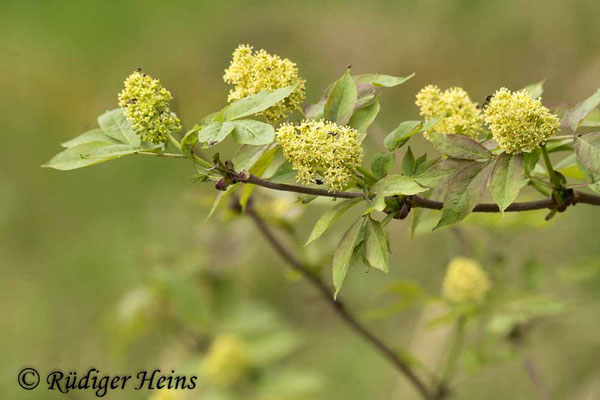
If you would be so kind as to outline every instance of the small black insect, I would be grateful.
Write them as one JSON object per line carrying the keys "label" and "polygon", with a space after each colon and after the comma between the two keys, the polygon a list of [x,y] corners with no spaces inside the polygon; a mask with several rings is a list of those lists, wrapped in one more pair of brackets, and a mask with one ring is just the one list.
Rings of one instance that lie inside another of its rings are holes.
{"label": "small black insect", "polygon": [[488,95],[485,99],[481,106],[479,107],[483,110],[488,106],[490,102],[493,97],[493,95]]}
{"label": "small black insect", "polygon": [[316,179],[315,180],[315,184],[320,185],[321,185],[325,182],[322,179],[318,178]]}

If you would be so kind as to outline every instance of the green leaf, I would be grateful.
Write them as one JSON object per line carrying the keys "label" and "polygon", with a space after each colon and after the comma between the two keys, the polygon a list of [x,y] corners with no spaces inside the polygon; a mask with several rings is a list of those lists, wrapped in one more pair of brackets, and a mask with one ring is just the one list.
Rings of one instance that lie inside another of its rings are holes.
{"label": "green leaf", "polygon": [[216,210],[220,205],[233,191],[237,186],[241,185],[241,183],[237,183],[230,185],[223,191],[219,191],[215,200],[210,210],[205,219],[205,221],[208,221],[212,216]]}
{"label": "green leaf", "polygon": [[361,108],[354,112],[348,123],[349,126],[355,128],[359,133],[359,141],[362,141],[366,135],[368,127],[373,123],[380,110],[380,105],[378,99],[368,106]]}
{"label": "green leaf", "polygon": [[294,181],[297,175],[297,171],[294,170],[292,164],[286,160],[281,164],[269,178],[270,182],[282,183]]}
{"label": "green leaf", "polygon": [[69,148],[56,155],[52,159],[41,167],[50,168],[61,170],[71,170],[89,166],[113,159],[119,156],[109,156],[102,158],[98,157],[94,158],[83,158],[84,155],[107,146],[107,142],[87,142]]}
{"label": "green leaf", "polygon": [[541,81],[527,86],[520,90],[524,90],[528,92],[530,96],[534,99],[536,99],[542,95],[543,93],[543,85],[545,81]]}
{"label": "green leaf", "polygon": [[498,205],[502,213],[517,197],[524,183],[524,158],[523,154],[517,154],[513,155],[505,153],[501,153],[497,158],[492,171],[490,179],[490,190],[495,201]]}
{"label": "green leaf", "polygon": [[[265,172],[270,165],[273,160],[278,149],[276,146],[271,149],[265,151],[249,170],[250,173],[256,176],[261,177]],[[242,192],[240,196],[240,204],[244,212],[246,209],[247,203],[256,187],[256,185],[250,184],[246,184],[243,188]]]}
{"label": "green leaf", "polygon": [[357,204],[362,201],[362,198],[355,198],[342,201],[338,201],[336,205],[326,211],[319,219],[315,225],[308,239],[305,244],[305,246],[311,243],[322,235],[336,220],[353,206]]}
{"label": "green leaf", "polygon": [[374,211],[378,211],[380,212],[384,210],[386,206],[385,195],[383,194],[377,194],[376,196],[371,199],[368,203],[367,207],[363,215],[367,215]]}
{"label": "green leaf", "polygon": [[588,114],[588,115],[580,124],[581,127],[600,127],[600,110],[593,110],[593,111]]}
{"label": "green leaf", "polygon": [[434,146],[439,151],[443,154],[453,158],[459,159],[474,160],[488,159],[493,155],[484,146],[475,140],[463,135],[451,134],[445,134],[434,132],[430,132],[429,135]]}
{"label": "green leaf", "polygon": [[529,153],[524,153],[524,166],[525,174],[528,175],[534,170],[540,158],[541,154],[541,151],[538,147],[531,152]]}
{"label": "green leaf", "polygon": [[404,121],[395,129],[389,134],[388,134],[384,140],[384,144],[389,151],[393,151],[398,148],[402,147],[410,138],[412,136],[420,131],[420,129],[423,125],[423,121]]}
{"label": "green leaf", "polygon": [[395,160],[395,153],[377,153],[374,158],[371,164],[371,169],[375,176],[380,179],[387,175],[387,172],[392,165],[394,164]]}
{"label": "green leaf", "polygon": [[446,185],[455,174],[462,168],[470,164],[471,161],[448,158],[443,160],[439,159],[432,164],[427,170],[417,175],[412,177],[416,182],[423,186],[430,188],[437,188]]}
{"label": "green leaf", "polygon": [[356,85],[350,74],[349,68],[340,79],[336,81],[330,92],[324,107],[324,118],[340,125],[346,125],[352,116],[357,99],[357,90]]}
{"label": "green leaf", "polygon": [[577,137],[575,141],[575,151],[578,163],[580,164],[590,171],[595,175],[600,175],[600,132],[596,132]]}
{"label": "green leaf", "polygon": [[141,139],[133,130],[130,123],[125,116],[123,109],[119,108],[109,111],[108,111],[98,117],[98,123],[103,132],[107,135],[115,139],[123,144],[137,145],[141,145]]}
{"label": "green leaf", "polygon": [[571,132],[575,133],[581,121],[585,119],[592,111],[594,109],[600,105],[600,88],[594,94],[585,100],[581,102],[572,109],[566,112],[563,116],[561,123],[561,127],[569,129]]}
{"label": "green leaf", "polygon": [[130,145],[119,144],[115,145],[111,145],[98,148],[86,153],[82,153],[82,158],[107,158],[105,157],[115,158],[133,154],[142,151],[147,151],[148,149],[144,147],[140,146]]}
{"label": "green leaf", "polygon": [[[197,134],[198,142],[202,143],[206,143],[210,146],[216,145],[221,142],[234,130],[235,126],[235,122],[211,122],[203,127]],[[184,139],[188,137],[187,134]]]}
{"label": "green leaf", "polygon": [[357,100],[354,107],[354,111],[365,107],[372,104],[376,98],[376,90],[374,86],[370,84],[357,84]]}
{"label": "green leaf", "polygon": [[374,86],[391,87],[397,86],[407,81],[416,75],[414,73],[406,77],[396,77],[388,75],[382,74],[365,74],[353,76],[356,84],[367,83],[374,85]]}
{"label": "green leaf", "polygon": [[77,146],[83,144],[93,142],[103,142],[108,145],[113,144],[120,144],[120,142],[105,134],[102,129],[96,128],[80,135],[68,141],[61,144],[61,146],[65,148],[69,148]]}
{"label": "green leaf", "polygon": [[250,145],[242,145],[233,157],[232,160],[234,167],[237,171],[248,170],[257,162],[269,146],[267,145],[261,147]]}
{"label": "green leaf", "polygon": [[333,270],[333,282],[335,290],[334,295],[334,299],[336,299],[342,286],[349,269],[349,265],[361,231],[364,225],[364,217],[359,217],[352,225],[343,236],[335,251],[332,264]]}
{"label": "green leaf", "polygon": [[373,185],[371,189],[371,193],[379,195],[389,196],[402,195],[412,195],[426,191],[428,189],[421,186],[412,179],[402,175],[388,175]]}
{"label": "green leaf", "polygon": [[483,196],[489,178],[493,163],[488,162],[482,163],[478,162],[474,162],[469,165],[461,169],[450,181],[444,198],[444,205],[442,211],[442,215],[437,225],[434,229],[438,229],[445,226],[457,223],[466,217],[480,201]]}
{"label": "green leaf", "polygon": [[234,102],[227,107],[224,111],[222,117],[224,120],[229,121],[241,118],[259,113],[269,108],[278,103],[287,97],[296,89],[297,85],[292,85],[272,91],[264,91],[251,96],[248,96]]}
{"label": "green leaf", "polygon": [[403,158],[401,165],[401,173],[406,176],[411,176],[413,175],[416,168],[416,164],[414,156],[410,147],[411,146],[409,146]]}
{"label": "green leaf", "polygon": [[369,217],[366,222],[365,230],[364,249],[364,255],[368,262],[372,267],[380,270],[385,273],[389,272],[389,254],[386,235],[380,222],[374,220]]}
{"label": "green leaf", "polygon": [[252,145],[263,145],[272,143],[275,139],[275,132],[273,126],[263,122],[252,120],[238,120],[234,122],[234,127],[232,135],[233,139],[238,143]]}

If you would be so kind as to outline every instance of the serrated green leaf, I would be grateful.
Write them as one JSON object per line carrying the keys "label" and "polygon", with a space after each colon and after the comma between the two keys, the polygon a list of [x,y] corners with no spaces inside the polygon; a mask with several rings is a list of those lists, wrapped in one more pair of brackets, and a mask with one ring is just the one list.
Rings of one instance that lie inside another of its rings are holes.
{"label": "serrated green leaf", "polygon": [[352,116],[357,99],[357,90],[356,85],[350,74],[349,68],[340,79],[336,81],[331,90],[324,106],[324,118],[340,125],[346,125]]}
{"label": "serrated green leaf", "polygon": [[232,159],[234,166],[237,171],[248,170],[253,166],[266,150],[269,146],[268,145],[262,146],[242,145],[238,150]]}
{"label": "serrated green leaf", "polygon": [[118,144],[115,145],[110,145],[98,148],[93,150],[86,153],[82,153],[82,158],[104,158],[108,157],[115,158],[133,154],[142,151],[147,151],[148,149],[141,146]]}
{"label": "serrated green leaf", "polygon": [[233,191],[237,186],[241,185],[240,183],[237,183],[230,185],[223,191],[219,191],[211,208],[204,221],[208,221],[212,216],[216,210],[221,204]]}
{"label": "serrated green leaf", "polygon": [[391,87],[397,86],[407,81],[416,75],[414,73],[406,77],[396,77],[388,75],[382,74],[365,74],[353,76],[356,84],[367,83],[374,85],[374,86]]}
{"label": "serrated green leaf", "polygon": [[589,113],[588,115],[580,124],[581,127],[600,127],[600,110],[596,109]]}
{"label": "serrated green leaf", "polygon": [[529,153],[524,153],[524,170],[526,175],[530,175],[530,174],[535,168],[540,158],[541,154],[541,151],[538,147],[531,152]]}
{"label": "serrated green leaf", "polygon": [[513,154],[501,153],[496,160],[490,178],[490,190],[495,201],[498,205],[502,213],[517,197],[524,183],[524,159],[523,154]]}
{"label": "serrated green leaf", "polygon": [[444,199],[444,205],[442,211],[442,215],[437,225],[434,229],[438,229],[445,226],[454,224],[460,221],[466,217],[480,201],[483,196],[493,165],[491,162],[474,162],[463,168],[450,180]]}
{"label": "serrated green leaf", "polygon": [[[211,146],[215,145],[221,142],[232,132],[235,127],[235,122],[212,122],[204,126],[201,130],[197,132],[197,140],[201,143],[205,143]],[[186,138],[188,137],[186,134]]]}
{"label": "serrated green leaf", "polygon": [[69,148],[77,146],[83,144],[93,142],[104,142],[108,145],[113,144],[120,144],[120,142],[105,134],[102,129],[96,128],[80,135],[68,141],[61,144],[61,146],[65,148]]}
{"label": "serrated green leaf", "polygon": [[593,95],[578,104],[573,108],[567,111],[563,116],[561,123],[561,127],[569,129],[571,132],[575,133],[581,121],[585,119],[594,109],[600,105],[600,89],[598,89]]}
{"label": "serrated green leaf", "polygon": [[412,195],[426,191],[428,189],[421,186],[412,179],[402,175],[388,175],[373,185],[370,192],[377,195],[389,196],[402,195]]}
{"label": "serrated green leaf", "polygon": [[600,131],[577,137],[575,141],[575,153],[579,164],[580,164],[590,171],[595,175],[600,175]]}
{"label": "serrated green leaf", "polygon": [[263,122],[252,120],[237,120],[233,122],[234,126],[232,134],[233,140],[240,144],[257,145],[263,145],[272,143],[275,139],[275,132],[273,126]]}
{"label": "serrated green leaf", "polygon": [[341,289],[349,268],[350,262],[361,231],[364,225],[364,217],[359,217],[352,225],[343,236],[334,253],[332,266],[333,270],[333,282],[335,290],[334,295],[334,299],[336,299]]}
{"label": "serrated green leaf", "polygon": [[357,204],[362,201],[362,198],[355,198],[342,201],[338,201],[336,205],[326,211],[319,219],[313,228],[309,237],[305,244],[305,246],[311,243],[322,235],[336,220],[353,206]]}
{"label": "serrated green leaf", "polygon": [[363,215],[367,215],[374,211],[378,211],[380,212],[384,210],[386,206],[385,198],[385,194],[377,194],[376,196],[371,199],[368,203],[367,207]]}
{"label": "serrated green leaf", "polygon": [[430,132],[429,135],[435,148],[443,154],[456,159],[475,160],[489,159],[493,155],[482,144],[473,139],[463,135],[449,134],[444,134],[436,132]]}
{"label": "serrated green leaf", "polygon": [[119,108],[109,111],[108,111],[98,117],[98,123],[100,127],[105,134],[122,143],[122,144],[137,145],[141,145],[141,139],[133,130],[130,123],[125,116],[123,109]]}
{"label": "serrated green leaf", "polygon": [[455,174],[462,168],[471,163],[467,160],[459,160],[451,158],[447,158],[442,160],[440,159],[436,160],[428,169],[421,173],[412,177],[416,182],[423,186],[430,188],[437,188],[446,185]]}
{"label": "serrated green leaf", "polygon": [[[250,173],[261,178],[273,160],[278,149],[279,148],[275,147],[266,151],[265,151],[249,170]],[[247,203],[256,187],[255,185],[251,184],[245,184],[243,188],[242,192],[240,196],[240,204],[244,212],[246,208]]]}
{"label": "serrated green leaf", "polygon": [[294,170],[292,164],[286,160],[275,170],[275,172],[269,178],[270,181],[278,183],[282,183],[294,181],[297,175],[297,171]]}
{"label": "serrated green leaf", "polygon": [[362,141],[366,135],[368,127],[373,123],[380,110],[380,105],[378,99],[369,105],[359,109],[354,112],[348,123],[349,126],[355,128],[359,133],[359,141],[363,142]]}
{"label": "serrated green leaf", "polygon": [[228,121],[234,120],[262,112],[283,100],[291,94],[296,89],[297,85],[292,85],[272,91],[264,91],[251,96],[248,96],[234,102],[227,107],[223,112],[222,116],[223,120]]}
{"label": "serrated green leaf", "polygon": [[402,174],[406,176],[411,176],[413,175],[416,168],[416,162],[410,146],[409,146],[403,158],[400,169]]}
{"label": "serrated green leaf", "polygon": [[395,160],[395,153],[391,153],[377,153],[374,158],[371,164],[371,169],[375,176],[380,179],[384,177],[387,173],[390,167],[394,164]]}
{"label": "serrated green leaf", "polygon": [[545,81],[541,81],[527,86],[520,90],[524,90],[528,92],[530,96],[534,99],[536,99],[542,95],[543,93],[543,85]]}
{"label": "serrated green leaf", "polygon": [[364,249],[364,255],[368,262],[372,267],[380,270],[385,273],[389,273],[389,254],[386,236],[382,226],[380,222],[374,220],[369,217],[366,222],[365,230]]}
{"label": "serrated green leaf", "polygon": [[398,127],[388,134],[384,140],[384,144],[389,151],[392,151],[404,145],[410,138],[412,136],[420,131],[420,129],[423,125],[423,121],[405,121],[400,123]]}
{"label": "serrated green leaf", "polygon": [[89,166],[110,160],[119,157],[117,156],[109,156],[102,158],[84,158],[83,155],[84,155],[107,146],[106,142],[89,142],[68,148],[55,156],[45,164],[42,167],[60,170],[71,170]]}

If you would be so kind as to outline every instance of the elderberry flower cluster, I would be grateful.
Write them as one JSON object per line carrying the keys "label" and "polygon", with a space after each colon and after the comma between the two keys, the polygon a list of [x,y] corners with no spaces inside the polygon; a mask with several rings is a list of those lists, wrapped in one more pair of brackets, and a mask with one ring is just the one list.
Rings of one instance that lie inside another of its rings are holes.
{"label": "elderberry flower cluster", "polygon": [[224,334],[217,337],[213,342],[203,363],[203,371],[206,378],[209,383],[215,386],[225,387],[230,386],[238,382],[244,375],[251,363],[247,346],[243,339],[237,336],[229,334]]}
{"label": "elderberry flower cluster", "polygon": [[288,59],[282,59],[278,56],[269,54],[265,50],[253,51],[253,47],[246,45],[240,45],[234,52],[230,66],[225,71],[223,78],[225,82],[235,86],[230,91],[228,97],[228,103],[264,91],[271,91],[293,85],[297,85],[294,91],[286,98],[263,112],[269,122],[273,123],[283,119],[300,107],[305,97],[305,81],[299,77],[296,64]]}
{"label": "elderberry flower cluster", "polygon": [[[440,116],[444,117],[428,131],[445,134],[458,134],[476,138],[481,130],[482,120],[481,110],[477,108],[477,104],[472,102],[466,91],[459,87],[450,88],[442,92],[439,87],[432,85],[428,85],[419,91],[416,97],[416,104],[420,109],[420,113],[427,121]],[[428,132],[424,132],[424,136],[429,139]]]}
{"label": "elderberry flower cluster", "polygon": [[156,144],[165,143],[168,139],[168,133],[177,132],[182,129],[181,123],[179,119],[170,109],[169,103],[173,98],[170,92],[161,85],[160,81],[142,72],[138,69],[131,74],[124,82],[124,89],[119,95],[119,106],[123,109],[128,120],[130,121],[135,132],[141,136],[142,140]]}
{"label": "elderberry flower cluster", "polygon": [[463,257],[456,257],[449,264],[443,282],[443,293],[445,298],[451,302],[457,303],[464,302],[481,301],[491,286],[490,281],[486,273],[477,262],[471,259]]}
{"label": "elderberry flower cluster", "polygon": [[323,120],[304,120],[299,125],[289,124],[283,124],[276,132],[277,140],[282,148],[284,157],[292,163],[294,169],[298,171],[297,180],[302,183],[327,183],[331,190],[342,190],[351,179],[354,169],[361,165],[363,151],[358,138],[358,131],[348,126],[339,126],[335,123]]}
{"label": "elderberry flower cluster", "polygon": [[494,95],[484,111],[485,121],[489,126],[491,132],[500,149],[510,154],[526,152],[530,152],[555,134],[559,127],[559,118],[542,105],[540,98],[534,100],[526,91],[512,92],[505,88],[500,88]]}

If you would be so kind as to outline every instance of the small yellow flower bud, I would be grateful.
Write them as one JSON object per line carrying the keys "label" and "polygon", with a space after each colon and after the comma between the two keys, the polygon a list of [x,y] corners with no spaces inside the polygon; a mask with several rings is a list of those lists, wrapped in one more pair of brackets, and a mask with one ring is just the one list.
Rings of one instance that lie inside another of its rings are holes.
{"label": "small yellow flower bud", "polygon": [[305,97],[305,81],[299,77],[296,64],[287,59],[282,59],[276,55],[272,55],[263,50],[253,52],[253,47],[246,45],[240,45],[234,52],[229,68],[225,69],[224,81],[235,86],[229,93],[228,100],[230,102],[264,91],[271,91],[293,85],[297,85],[296,89],[286,98],[263,112],[269,122],[273,123],[283,119],[300,107]]}
{"label": "small yellow flower bud", "polygon": [[542,105],[541,98],[533,99],[526,91],[512,92],[505,88],[500,88],[494,95],[484,111],[485,121],[489,126],[492,134],[500,149],[508,153],[519,153],[532,151],[555,134],[559,127],[559,118]]}
{"label": "small yellow flower bud", "polygon": [[[436,86],[429,85],[419,91],[416,97],[416,104],[420,109],[420,114],[427,121],[445,114],[445,117],[432,127],[429,131],[438,133],[449,134],[458,134],[468,136],[473,138],[477,137],[481,129],[482,119],[481,110],[478,109],[476,103],[472,102],[466,91],[459,87],[450,88],[443,92]],[[424,132],[424,136],[429,139],[428,132]]]}
{"label": "small yellow flower bud", "polygon": [[277,140],[282,148],[284,157],[292,163],[294,169],[298,171],[297,180],[304,184],[324,182],[328,184],[331,190],[342,190],[350,180],[354,169],[361,165],[363,151],[358,138],[358,131],[348,126],[339,126],[333,122],[321,120],[304,120],[299,125],[283,124],[276,132]]}
{"label": "small yellow flower bud", "polygon": [[123,90],[119,95],[119,106],[124,109],[126,117],[130,121],[135,132],[141,136],[142,140],[157,144],[166,142],[168,139],[167,134],[180,131],[182,128],[179,118],[170,110],[169,103],[172,98],[171,93],[161,85],[159,80],[155,79],[136,69],[125,81]]}
{"label": "small yellow flower bud", "polygon": [[488,276],[478,263],[471,259],[463,257],[456,257],[449,263],[443,283],[443,293],[445,298],[452,302],[460,302],[481,301],[491,286]]}
{"label": "small yellow flower bud", "polygon": [[225,387],[230,386],[238,382],[244,375],[251,363],[246,344],[241,338],[234,335],[224,334],[216,338],[213,342],[203,362],[203,371],[206,378],[209,383],[215,386]]}
{"label": "small yellow flower bud", "polygon": [[183,397],[179,390],[167,389],[159,389],[161,390],[157,390],[150,396],[149,400],[182,400]]}

